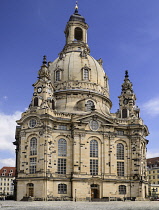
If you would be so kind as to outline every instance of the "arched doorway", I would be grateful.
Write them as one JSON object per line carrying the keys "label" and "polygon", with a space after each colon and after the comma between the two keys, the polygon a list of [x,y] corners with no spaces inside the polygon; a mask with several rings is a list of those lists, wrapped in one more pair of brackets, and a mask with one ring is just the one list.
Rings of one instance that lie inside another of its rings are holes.
{"label": "arched doorway", "polygon": [[92,200],[94,198],[99,198],[99,185],[95,184],[92,184],[91,187],[91,196]]}
{"label": "arched doorway", "polygon": [[32,183],[28,183],[27,186],[27,196],[32,197],[34,197],[34,184]]}

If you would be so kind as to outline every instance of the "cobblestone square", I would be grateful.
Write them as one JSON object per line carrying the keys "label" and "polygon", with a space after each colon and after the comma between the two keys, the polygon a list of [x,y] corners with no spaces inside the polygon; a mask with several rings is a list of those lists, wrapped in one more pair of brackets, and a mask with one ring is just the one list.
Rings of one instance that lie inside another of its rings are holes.
{"label": "cobblestone square", "polygon": [[0,201],[0,209],[13,210],[36,210],[34,209],[43,210],[50,210],[48,209],[57,210],[62,210],[60,209],[67,210],[94,210],[92,209],[99,210],[152,210],[159,210],[159,202],[157,201],[138,201],[132,202],[134,201],[130,201],[122,202],[124,201],[117,202],[119,201],[113,202],[80,202],[60,201],[55,201],[41,202],[37,201],[31,202],[8,201]]}

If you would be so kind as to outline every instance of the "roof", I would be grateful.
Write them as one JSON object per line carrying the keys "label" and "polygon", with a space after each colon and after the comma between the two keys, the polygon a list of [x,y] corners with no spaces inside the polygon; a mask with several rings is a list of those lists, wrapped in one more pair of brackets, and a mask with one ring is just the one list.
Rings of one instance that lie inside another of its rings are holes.
{"label": "roof", "polygon": [[159,165],[159,157],[154,157],[156,158],[151,158],[147,159],[147,163],[148,167],[150,165]]}
{"label": "roof", "polygon": [[85,18],[79,14],[73,14],[72,16],[71,14],[69,21],[79,21],[85,23]]}
{"label": "roof", "polygon": [[78,13],[78,5],[76,1],[76,3],[75,10],[73,15],[71,15],[69,21],[79,21],[85,23],[85,18]]}
{"label": "roof", "polygon": [[0,176],[11,177],[15,177],[15,173],[16,169],[15,167],[5,167],[4,165],[4,167],[0,169]]}

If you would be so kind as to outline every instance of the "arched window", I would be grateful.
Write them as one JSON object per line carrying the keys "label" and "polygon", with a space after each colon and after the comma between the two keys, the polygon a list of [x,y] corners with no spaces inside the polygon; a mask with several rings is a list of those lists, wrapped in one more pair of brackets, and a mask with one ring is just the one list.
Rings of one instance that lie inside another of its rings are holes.
{"label": "arched window", "polygon": [[94,159],[90,159],[90,174],[93,175],[98,175],[98,142],[95,140],[91,140],[90,143],[90,156],[91,158],[94,157],[92,158]]}
{"label": "arched window", "polygon": [[84,40],[83,39],[83,32],[81,28],[77,27],[75,29],[75,37],[74,35],[75,40],[80,41]]}
{"label": "arched window", "polygon": [[[91,69],[85,64],[84,67],[82,67],[81,71],[82,75],[81,73],[82,79],[82,80],[87,81],[89,81],[91,73]],[[82,51],[80,55],[82,56],[80,57],[86,57],[86,52],[84,51]]]}
{"label": "arched window", "polygon": [[37,158],[35,157],[31,158],[30,159],[30,170],[29,168],[30,174],[35,174],[36,172],[36,170]]}
{"label": "arched window", "polygon": [[38,97],[35,97],[34,100],[34,106],[38,106]]}
{"label": "arched window", "polygon": [[126,193],[126,186],[124,185],[120,185],[119,188],[119,194],[121,194],[125,195]]}
{"label": "arched window", "polygon": [[127,109],[123,109],[122,112],[122,118],[127,118],[128,116],[128,115],[127,111],[128,113]]}
{"label": "arched window", "polygon": [[98,159],[90,159],[90,174],[93,175],[98,175]]}
{"label": "arched window", "polygon": [[119,161],[121,162],[119,162],[118,160],[117,165],[117,175],[120,176],[124,176],[125,172],[124,174],[125,170],[124,167],[124,162]]}
{"label": "arched window", "polygon": [[67,185],[65,184],[58,184],[58,194],[67,194]]}
{"label": "arched window", "polygon": [[67,154],[67,143],[65,139],[59,139],[58,144],[58,156],[66,156]]}
{"label": "arched window", "polygon": [[117,146],[117,159],[120,160],[124,160],[124,145],[122,143],[118,143]]}
{"label": "arched window", "polygon": [[98,157],[98,142],[95,140],[91,140],[90,143],[90,157]]}
{"label": "arched window", "polygon": [[34,136],[30,141],[30,155],[37,155],[37,140]]}
{"label": "arched window", "polygon": [[64,158],[58,158],[58,164],[57,171],[58,169],[58,174],[66,174],[66,159]]}
{"label": "arched window", "polygon": [[55,79],[56,81],[60,81],[61,79],[61,71],[59,70],[57,70],[55,74]]}
{"label": "arched window", "polygon": [[94,109],[94,102],[90,100],[89,99],[86,103],[86,109],[87,111],[91,111],[92,109],[93,107]]}
{"label": "arched window", "polygon": [[89,70],[87,69],[83,69],[83,80],[89,80]]}
{"label": "arched window", "polygon": [[55,102],[56,101],[52,100],[52,108],[54,111],[55,107]]}

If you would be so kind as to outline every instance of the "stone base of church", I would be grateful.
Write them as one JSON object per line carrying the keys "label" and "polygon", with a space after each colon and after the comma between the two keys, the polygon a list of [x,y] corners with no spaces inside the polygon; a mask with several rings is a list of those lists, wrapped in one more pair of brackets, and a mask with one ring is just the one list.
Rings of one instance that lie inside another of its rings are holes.
{"label": "stone base of church", "polygon": [[[28,200],[51,201],[109,201],[132,200],[145,200],[148,194],[148,186],[145,182],[141,184],[139,181],[131,182],[121,182],[117,181],[117,180],[113,182],[111,181],[91,179],[85,180],[84,181],[74,180],[71,181],[66,179],[60,180],[50,180],[50,181],[34,179],[34,180],[29,179],[27,180],[17,180],[17,201],[24,200]],[[119,186],[122,185],[126,186],[126,194],[119,192]],[[65,190],[59,188],[60,183],[67,186]]]}

